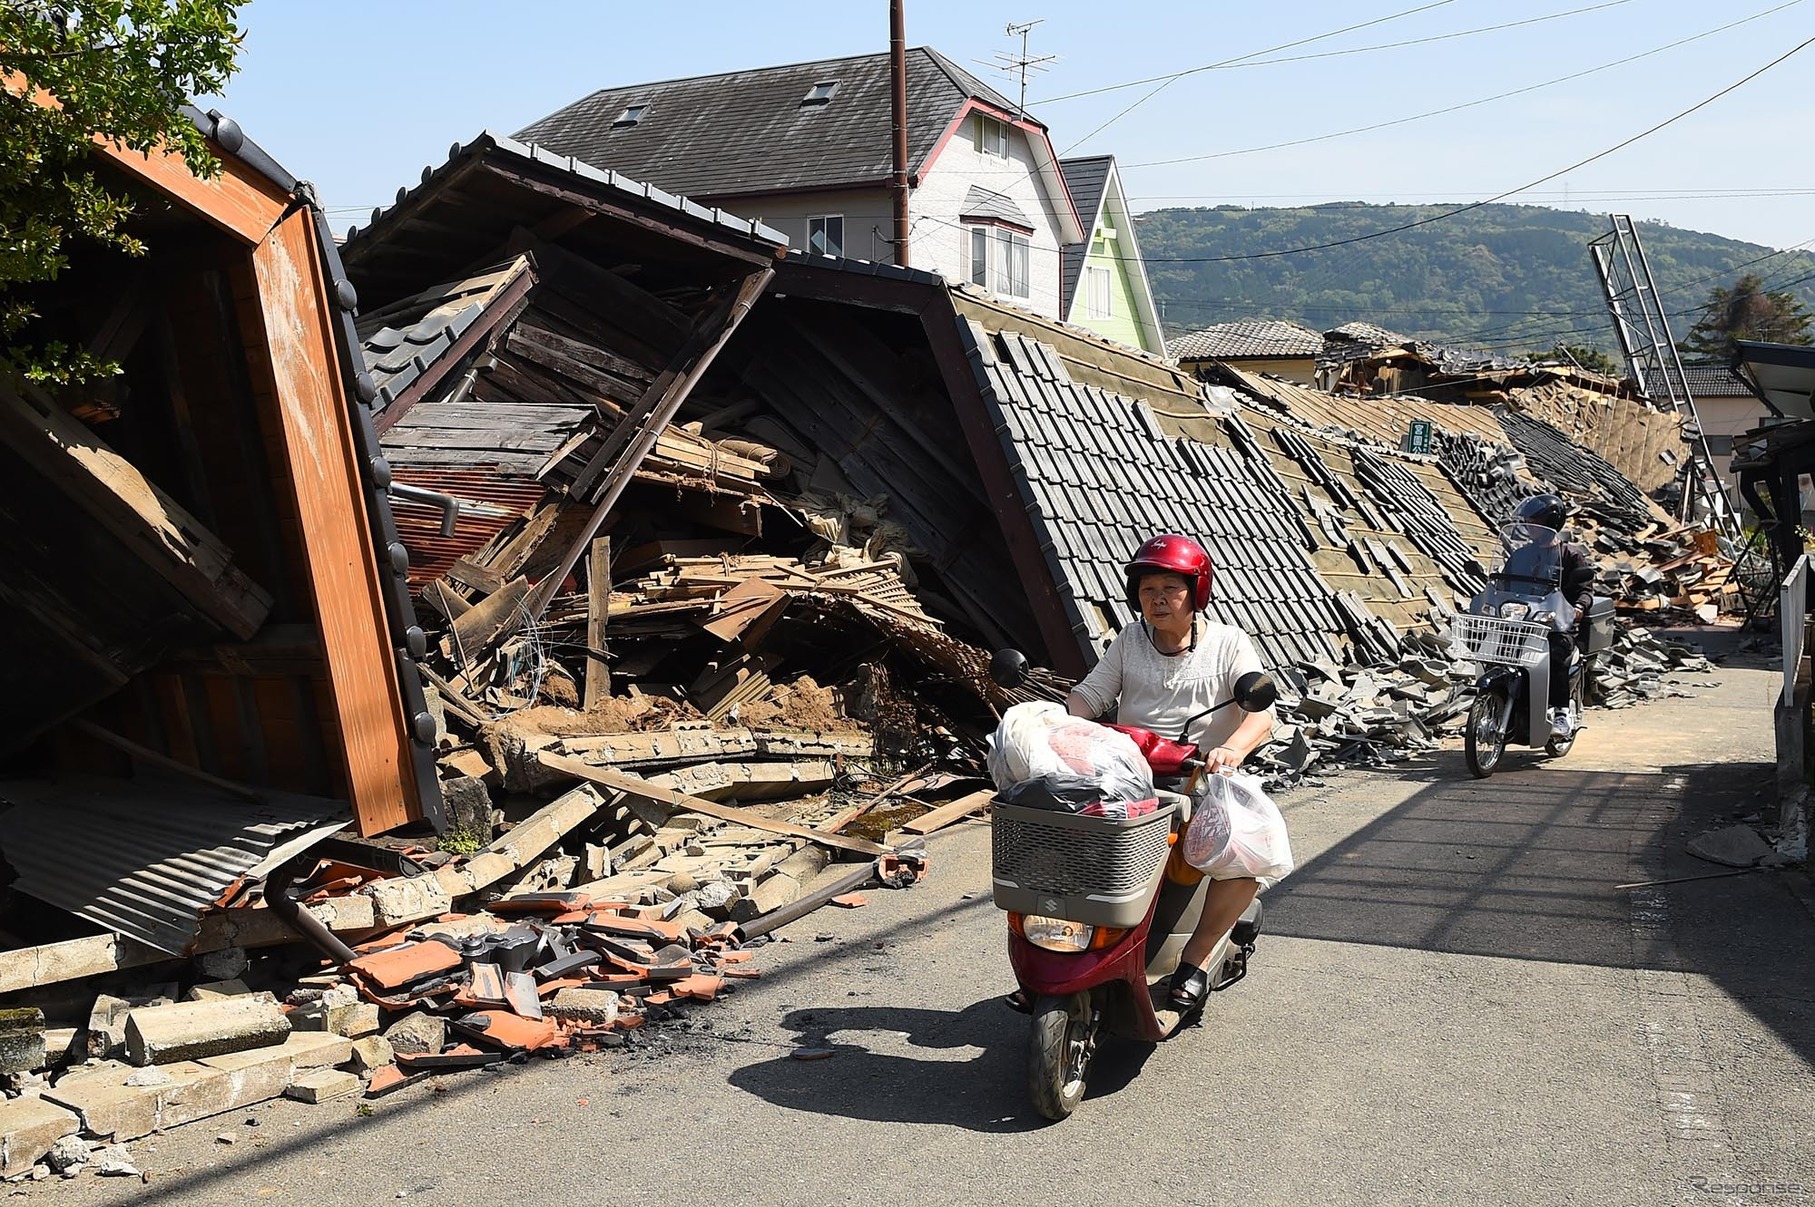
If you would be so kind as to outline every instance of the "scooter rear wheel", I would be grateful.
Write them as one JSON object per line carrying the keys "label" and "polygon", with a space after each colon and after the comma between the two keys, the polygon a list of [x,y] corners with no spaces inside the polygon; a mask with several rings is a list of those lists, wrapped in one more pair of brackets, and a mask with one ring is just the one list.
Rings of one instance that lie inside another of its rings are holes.
{"label": "scooter rear wheel", "polygon": [[1504,690],[1497,688],[1477,695],[1471,707],[1465,732],[1465,758],[1471,774],[1477,778],[1487,778],[1493,774],[1503,756],[1508,737],[1509,719],[1508,699]]}
{"label": "scooter rear wheel", "polygon": [[1096,1045],[1089,994],[1079,993],[1064,997],[1046,996],[1034,1001],[1028,1058],[1029,1092],[1037,1113],[1049,1120],[1058,1121],[1068,1117],[1084,1097],[1088,1068]]}

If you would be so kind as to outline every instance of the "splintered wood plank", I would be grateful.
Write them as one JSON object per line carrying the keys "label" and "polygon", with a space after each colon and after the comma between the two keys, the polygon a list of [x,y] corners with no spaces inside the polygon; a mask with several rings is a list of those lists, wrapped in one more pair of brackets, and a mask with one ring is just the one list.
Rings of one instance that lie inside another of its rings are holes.
{"label": "splintered wood plank", "polygon": [[657,786],[640,777],[588,764],[543,750],[536,756],[543,765],[583,780],[668,807],[672,811],[692,812],[734,822],[767,832],[808,839],[821,844],[873,856],[892,853],[892,849],[870,841],[826,833],[793,823],[770,818],[754,811],[720,804]]}
{"label": "splintered wood plank", "polygon": [[609,666],[604,656],[611,584],[610,575],[610,537],[601,536],[594,539],[590,549],[588,565],[588,605],[585,677],[583,707],[590,712],[610,696]]}
{"label": "splintered wood plank", "polygon": [[303,209],[286,218],[251,255],[263,331],[248,331],[248,346],[262,342],[266,356],[250,356],[255,382],[273,397],[287,463],[273,470],[291,488],[323,652],[349,795],[361,834],[373,835],[402,825],[419,815],[420,804],[401,689],[386,618],[378,550],[374,548],[359,469],[359,457],[331,330],[331,303],[319,286],[323,278],[311,213]]}

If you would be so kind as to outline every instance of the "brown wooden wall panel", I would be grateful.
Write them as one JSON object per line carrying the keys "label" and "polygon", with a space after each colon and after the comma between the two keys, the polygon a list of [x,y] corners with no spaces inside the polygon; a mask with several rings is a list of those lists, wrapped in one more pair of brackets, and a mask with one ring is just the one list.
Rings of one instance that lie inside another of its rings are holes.
{"label": "brown wooden wall panel", "polygon": [[362,833],[373,834],[402,825],[416,816],[418,799],[398,681],[360,480],[359,468],[330,329],[330,303],[317,284],[323,279],[309,213],[300,211],[283,221],[253,252],[267,355],[254,358],[254,384],[275,401],[282,429],[291,496],[304,545],[350,798]]}

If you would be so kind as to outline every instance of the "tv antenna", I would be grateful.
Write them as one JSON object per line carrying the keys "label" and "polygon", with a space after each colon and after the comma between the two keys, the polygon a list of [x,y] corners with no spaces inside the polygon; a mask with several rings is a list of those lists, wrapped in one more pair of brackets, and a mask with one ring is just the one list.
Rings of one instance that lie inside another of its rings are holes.
{"label": "tv antenna", "polygon": [[1025,118],[1025,103],[1028,78],[1048,70],[1049,65],[1057,59],[1056,55],[1031,56],[1029,44],[1031,31],[1045,20],[1041,18],[1028,22],[1007,24],[1005,31],[1009,37],[1020,37],[1021,47],[1019,55],[998,51],[989,62],[975,61],[1008,79],[1018,79],[1019,93],[1017,104],[1017,117]]}

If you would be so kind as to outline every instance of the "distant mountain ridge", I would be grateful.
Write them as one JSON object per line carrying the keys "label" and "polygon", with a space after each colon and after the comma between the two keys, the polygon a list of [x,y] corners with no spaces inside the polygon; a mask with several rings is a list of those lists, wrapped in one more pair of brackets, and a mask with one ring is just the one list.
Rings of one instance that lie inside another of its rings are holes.
{"label": "distant mountain ridge", "polygon": [[[1297,208],[1214,207],[1150,211],[1137,217],[1138,237],[1169,337],[1214,324],[1248,318],[1290,319],[1320,332],[1359,319],[1411,336],[1508,353],[1547,350],[1559,341],[1597,346],[1617,358],[1617,345],[1587,244],[1610,229],[1608,215],[1522,205],[1489,205],[1404,232],[1318,251],[1212,262],[1179,262],[1200,257],[1247,256],[1288,248],[1335,243],[1442,214],[1462,203],[1409,206],[1333,203]],[[1741,271],[1759,272],[1770,289],[1785,288],[1815,309],[1815,253],[1798,251],[1775,255],[1770,247],[1641,220],[1636,224],[1677,340],[1683,338],[1712,287],[1731,284]]]}

